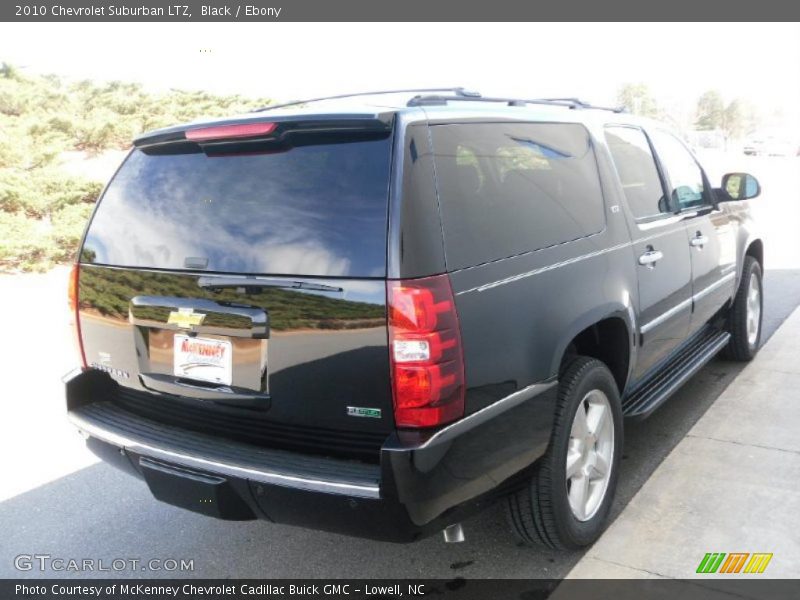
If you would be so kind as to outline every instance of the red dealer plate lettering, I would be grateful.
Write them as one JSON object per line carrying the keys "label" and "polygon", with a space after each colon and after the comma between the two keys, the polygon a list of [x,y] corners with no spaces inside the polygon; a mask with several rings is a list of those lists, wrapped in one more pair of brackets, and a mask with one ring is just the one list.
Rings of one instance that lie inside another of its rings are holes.
{"label": "red dealer plate lettering", "polygon": [[180,377],[215,383],[223,385],[232,385],[232,345],[230,341],[193,337],[177,334],[174,337],[174,375]]}

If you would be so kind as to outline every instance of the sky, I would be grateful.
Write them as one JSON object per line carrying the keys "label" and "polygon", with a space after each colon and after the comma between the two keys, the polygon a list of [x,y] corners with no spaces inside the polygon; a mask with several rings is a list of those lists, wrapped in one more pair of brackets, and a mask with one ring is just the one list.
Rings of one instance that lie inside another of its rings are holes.
{"label": "sky", "polygon": [[614,104],[619,86],[628,82],[648,84],[660,102],[669,107],[692,107],[700,93],[717,88],[727,100],[737,97],[748,100],[767,112],[779,107],[793,124],[800,125],[800,24],[568,23],[459,24],[455,23],[277,23],[0,23],[0,57],[33,73],[52,73],[78,79],[138,81],[154,91],[175,88],[264,96],[287,100],[354,91],[417,87],[464,86],[489,94],[530,97],[577,96],[597,104]]}

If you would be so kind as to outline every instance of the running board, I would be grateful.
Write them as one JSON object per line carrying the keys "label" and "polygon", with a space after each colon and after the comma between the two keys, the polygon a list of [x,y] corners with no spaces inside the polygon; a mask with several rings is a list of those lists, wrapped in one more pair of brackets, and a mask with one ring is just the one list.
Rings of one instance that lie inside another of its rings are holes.
{"label": "running board", "polygon": [[698,371],[718,353],[727,344],[731,334],[709,326],[703,330],[682,350],[639,387],[629,396],[622,401],[623,416],[628,417],[643,418],[648,416],[666,400],[685,382]]}

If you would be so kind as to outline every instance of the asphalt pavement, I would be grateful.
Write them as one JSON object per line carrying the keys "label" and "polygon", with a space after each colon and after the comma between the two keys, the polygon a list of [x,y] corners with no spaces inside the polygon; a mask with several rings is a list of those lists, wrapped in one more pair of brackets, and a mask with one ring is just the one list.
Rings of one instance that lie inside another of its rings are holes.
{"label": "asphalt pavement", "polygon": [[[0,420],[5,425],[0,444],[4,476],[0,482],[0,577],[174,577],[269,577],[273,578],[470,577],[558,578],[565,576],[581,557],[583,552],[556,552],[517,547],[509,531],[501,505],[496,506],[465,522],[466,542],[446,545],[438,535],[410,545],[393,545],[260,522],[229,522],[213,520],[154,501],[144,484],[100,462],[84,449],[81,438],[65,420],[60,376],[74,364],[70,336],[66,326],[66,271],[62,269],[44,275],[0,276],[0,329],[13,344],[0,344],[0,365],[4,382]],[[742,365],[715,359],[687,383],[669,402],[646,421],[627,424],[621,475],[612,515],[615,519],[653,472],[742,369]],[[794,158],[779,162],[748,163],[750,170],[760,176],[767,192],[760,208],[768,232],[765,285],[764,338],[768,338],[800,302],[800,253],[798,243],[797,163]],[[37,554],[66,559],[101,561],[108,568],[116,558],[127,566],[118,571],[41,571],[35,561],[29,570],[18,570],[29,563],[16,557]],[[169,560],[192,561],[192,570],[175,572],[164,569]],[[161,570],[146,570],[151,559],[161,560]]]}

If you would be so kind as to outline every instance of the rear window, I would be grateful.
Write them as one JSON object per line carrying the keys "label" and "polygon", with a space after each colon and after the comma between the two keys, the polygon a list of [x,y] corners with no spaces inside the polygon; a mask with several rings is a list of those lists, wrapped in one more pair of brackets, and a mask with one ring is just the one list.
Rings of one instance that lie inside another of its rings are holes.
{"label": "rear window", "polygon": [[81,256],[85,262],[133,267],[173,269],[196,268],[221,272],[320,276],[385,277],[388,193],[390,166],[390,140],[387,134],[379,139],[332,140],[280,148],[258,147],[217,149],[212,156],[195,144],[164,147],[160,150],[135,149],[111,182],[91,223]]}
{"label": "rear window", "polygon": [[511,123],[433,125],[433,141],[448,264],[449,268],[458,269],[508,257],[581,238],[601,231],[605,223],[602,195],[596,161],[587,130],[580,124],[546,123],[529,124]]}

